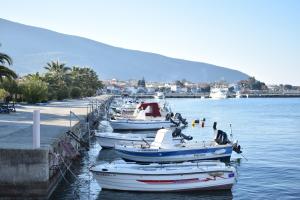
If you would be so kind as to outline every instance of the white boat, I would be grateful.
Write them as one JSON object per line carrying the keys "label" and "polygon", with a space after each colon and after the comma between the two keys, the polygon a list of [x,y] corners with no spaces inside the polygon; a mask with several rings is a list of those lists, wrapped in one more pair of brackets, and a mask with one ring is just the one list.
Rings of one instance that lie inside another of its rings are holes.
{"label": "white boat", "polygon": [[156,92],[154,96],[155,99],[165,99],[165,96],[163,92]]}
{"label": "white boat", "polygon": [[122,99],[115,99],[111,105],[110,107],[113,111],[117,113],[132,114],[135,110],[140,104],[140,102],[135,99],[131,99],[126,98]]}
{"label": "white boat", "polygon": [[221,134],[217,129],[217,135],[215,141],[205,142],[206,141],[185,142],[178,144],[174,144],[172,140],[172,135],[177,136],[179,135],[185,138],[189,137],[182,134],[180,129],[171,130],[169,129],[160,129],[157,133],[154,141],[149,145],[140,146],[136,145],[116,145],[115,148],[116,153],[123,159],[127,161],[131,161],[149,163],[154,162],[159,163],[182,162],[187,161],[216,159],[228,161],[230,159],[233,149],[238,153],[241,153],[239,145],[228,140],[226,133],[222,132]]}
{"label": "white boat", "polygon": [[213,99],[224,99],[228,97],[228,92],[229,92],[227,87],[212,87],[210,93],[210,97]]}
{"label": "white boat", "polygon": [[[106,148],[112,148],[116,145],[144,145],[149,144],[153,142],[155,138],[155,134],[147,133],[149,134],[129,134],[131,133],[126,134],[122,133],[102,132],[96,132],[95,136],[97,140],[101,147]],[[181,138],[177,137],[178,138],[173,138],[173,142],[179,144],[181,140]]]}
{"label": "white boat", "polygon": [[114,117],[110,120],[110,124],[114,131],[115,130],[157,130],[163,128],[167,128],[171,127],[178,126],[181,122],[186,125],[188,123],[179,114],[174,116],[173,120],[172,117],[169,113],[165,112],[168,111],[166,107],[162,109],[157,102],[152,102],[150,103],[143,103],[137,108],[132,116],[122,117]]}
{"label": "white boat", "polygon": [[102,189],[106,189],[128,191],[163,192],[171,192],[197,190],[206,190],[231,189],[236,180],[236,172],[235,167],[227,166],[223,163],[214,161],[215,162],[189,162],[173,164],[157,164],[141,165],[134,163],[117,162],[105,163],[90,168],[93,175]]}
{"label": "white boat", "polygon": [[157,130],[163,128],[167,128],[176,126],[175,124],[167,120],[162,119],[152,120],[145,120],[127,119],[117,119],[113,120],[110,120],[110,124],[114,131],[115,130],[136,130],[134,131],[141,130]]}

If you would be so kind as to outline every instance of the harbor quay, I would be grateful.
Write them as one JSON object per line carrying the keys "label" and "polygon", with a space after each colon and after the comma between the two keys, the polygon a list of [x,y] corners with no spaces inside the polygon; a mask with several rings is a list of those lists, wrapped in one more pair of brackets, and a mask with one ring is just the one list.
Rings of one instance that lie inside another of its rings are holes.
{"label": "harbor quay", "polygon": [[[97,128],[100,119],[105,117],[106,110],[113,97],[109,95],[103,95],[95,97],[73,100],[59,101],[36,105],[16,105],[16,111],[9,114],[0,114],[0,199],[48,199],[72,163],[73,160],[80,156],[79,151],[89,149],[89,139],[92,134],[93,130]],[[33,112],[38,112],[40,117],[38,120],[38,135],[34,132],[33,117]]]}

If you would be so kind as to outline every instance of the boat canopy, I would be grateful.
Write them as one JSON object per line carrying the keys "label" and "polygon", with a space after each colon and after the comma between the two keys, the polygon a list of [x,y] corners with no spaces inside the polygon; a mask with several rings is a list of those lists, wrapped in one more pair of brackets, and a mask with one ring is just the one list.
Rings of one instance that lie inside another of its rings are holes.
{"label": "boat canopy", "polygon": [[146,117],[147,116],[158,117],[162,116],[161,115],[158,103],[154,102],[150,103],[142,103],[139,107],[139,109],[145,110]]}

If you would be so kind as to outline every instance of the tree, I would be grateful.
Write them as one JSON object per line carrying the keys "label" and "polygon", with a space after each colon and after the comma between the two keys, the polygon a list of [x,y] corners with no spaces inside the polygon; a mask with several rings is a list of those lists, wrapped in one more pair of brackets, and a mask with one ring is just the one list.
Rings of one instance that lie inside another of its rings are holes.
{"label": "tree", "polygon": [[99,81],[98,77],[95,71],[92,69],[88,67],[81,67],[83,68],[77,67],[73,67],[71,73],[72,87],[77,87],[81,89],[81,95],[84,96],[91,96],[95,94],[98,89],[103,87],[103,85],[101,81]]}
{"label": "tree", "polygon": [[9,94],[5,89],[0,88],[0,101],[1,101],[6,98]]}
{"label": "tree", "polygon": [[64,64],[57,61],[52,61],[48,63],[47,63],[45,67],[44,68],[48,71],[45,75],[44,79],[49,85],[49,89],[48,98],[51,99],[56,99],[61,100],[64,98],[68,98],[69,96],[69,91],[68,87],[70,84],[70,78],[71,74],[70,73],[71,69]]}
{"label": "tree", "polygon": [[265,83],[259,81],[254,78],[256,77],[249,77],[249,79],[247,80],[243,80],[238,83],[239,87],[244,89],[257,90],[267,90],[268,88]]}
{"label": "tree", "polygon": [[23,79],[20,83],[20,92],[24,99],[26,101],[29,103],[35,103],[42,102],[47,100],[48,88],[48,87],[47,83],[43,81],[36,77],[31,77],[29,76]]}
{"label": "tree", "polygon": [[72,98],[80,98],[81,96],[81,88],[77,87],[73,87],[71,90],[70,95]]}
{"label": "tree", "polygon": [[66,80],[70,74],[69,71],[70,73],[71,68],[67,67],[65,63],[61,63],[58,61],[52,61],[48,63],[47,63],[45,67],[44,68],[49,71],[46,73],[46,77],[52,78],[53,80],[58,81],[57,84],[60,85],[64,84]]}
{"label": "tree", "polygon": [[13,63],[11,58],[6,54],[2,53],[0,53],[0,82],[4,81],[3,80],[3,77],[7,77],[9,79],[13,79],[17,78],[17,76],[15,72],[14,71],[10,69],[6,66],[4,65],[9,65],[9,67]]}
{"label": "tree", "polygon": [[175,83],[176,86],[180,87],[184,87],[184,83],[182,81],[178,80],[176,80]]}
{"label": "tree", "polygon": [[2,88],[8,92],[11,97],[16,99],[16,96],[19,92],[19,86],[17,81],[13,79],[9,79],[5,77],[6,78],[3,78],[1,83],[0,84],[0,88]]}

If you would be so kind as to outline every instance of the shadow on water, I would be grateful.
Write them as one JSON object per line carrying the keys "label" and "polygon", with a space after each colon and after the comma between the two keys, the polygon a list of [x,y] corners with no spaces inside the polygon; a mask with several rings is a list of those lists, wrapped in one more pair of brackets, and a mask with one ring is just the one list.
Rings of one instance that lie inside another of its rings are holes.
{"label": "shadow on water", "polygon": [[121,159],[120,158],[115,152],[112,148],[108,148],[110,149],[101,149],[101,150],[98,155],[97,157],[97,161],[105,161],[109,162],[117,159]]}
{"label": "shadow on water", "polygon": [[203,199],[208,200],[226,200],[233,199],[233,196],[231,190],[209,191],[186,192],[180,192],[182,193],[177,192],[173,193],[169,192],[160,193],[156,192],[157,193],[147,192],[127,192],[104,190],[99,193],[99,194],[97,198],[99,200],[126,200],[133,199],[154,200],[162,199],[165,200],[182,200],[186,199],[191,200],[199,200]]}

